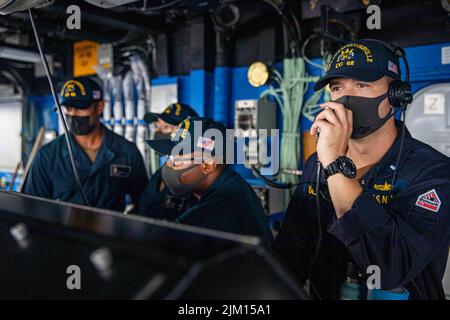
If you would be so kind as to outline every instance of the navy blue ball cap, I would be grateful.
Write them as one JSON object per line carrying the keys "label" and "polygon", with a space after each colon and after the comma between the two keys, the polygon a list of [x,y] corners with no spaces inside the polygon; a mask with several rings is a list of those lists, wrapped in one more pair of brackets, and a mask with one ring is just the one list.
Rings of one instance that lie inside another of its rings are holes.
{"label": "navy blue ball cap", "polygon": [[380,79],[384,76],[388,76],[397,80],[401,80],[401,74],[399,58],[396,54],[385,45],[379,41],[372,39],[366,39],[346,44],[340,48],[333,56],[328,66],[326,74],[315,83],[313,88],[316,91],[321,89],[329,83],[331,79],[341,77],[368,82],[372,82]]}
{"label": "navy blue ball cap", "polygon": [[68,107],[72,107],[78,109],[85,109],[91,106],[94,102],[99,101],[103,99],[102,90],[99,84],[90,77],[79,77],[70,80],[65,83],[61,90],[61,105]]}
{"label": "navy blue ball cap", "polygon": [[178,126],[181,122],[187,118],[191,118],[198,117],[197,112],[193,108],[186,104],[178,103],[173,103],[166,108],[162,113],[147,113],[144,117],[144,121],[149,124],[158,120],[159,118],[168,123],[172,125]]}
{"label": "navy blue ball cap", "polygon": [[[181,122],[177,130],[167,139],[163,139],[147,140],[147,143],[156,151],[161,154],[175,156],[197,152],[207,152],[213,156],[225,158],[227,144],[230,143],[231,136],[227,136],[226,129],[224,125],[209,118],[199,117],[189,119],[187,118]],[[221,142],[218,141],[218,135],[222,136]]]}

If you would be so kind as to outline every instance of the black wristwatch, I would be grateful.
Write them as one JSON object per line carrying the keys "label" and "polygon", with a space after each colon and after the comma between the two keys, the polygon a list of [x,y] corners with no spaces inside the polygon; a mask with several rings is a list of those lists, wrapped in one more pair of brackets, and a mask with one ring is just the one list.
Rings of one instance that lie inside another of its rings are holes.
{"label": "black wristwatch", "polygon": [[355,165],[353,161],[349,158],[344,156],[341,156],[331,163],[325,168],[324,167],[325,179],[327,179],[332,175],[339,173],[341,173],[345,176],[349,178],[355,178],[357,175],[357,170]]}

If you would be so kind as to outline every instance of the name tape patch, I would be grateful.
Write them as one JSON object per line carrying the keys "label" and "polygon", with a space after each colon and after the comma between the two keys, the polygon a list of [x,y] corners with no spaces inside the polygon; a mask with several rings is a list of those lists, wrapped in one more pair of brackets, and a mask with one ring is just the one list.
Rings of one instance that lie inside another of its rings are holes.
{"label": "name tape patch", "polygon": [[129,178],[131,171],[131,167],[129,166],[124,165],[112,164],[110,167],[110,176],[112,177],[125,178]]}

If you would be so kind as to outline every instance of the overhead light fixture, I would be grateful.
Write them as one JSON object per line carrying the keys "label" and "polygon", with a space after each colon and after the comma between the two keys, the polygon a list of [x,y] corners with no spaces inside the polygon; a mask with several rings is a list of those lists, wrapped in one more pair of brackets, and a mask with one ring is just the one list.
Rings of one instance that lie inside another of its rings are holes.
{"label": "overhead light fixture", "polygon": [[46,6],[51,4],[55,1],[53,0],[0,0],[0,13],[1,15],[5,15],[16,12],[21,11],[28,10],[26,9],[41,7]]}
{"label": "overhead light fixture", "polygon": [[248,70],[248,75],[247,73],[249,83],[254,87],[260,87],[268,83],[270,79],[270,70],[268,66],[262,62],[258,61],[250,65],[249,69]]}

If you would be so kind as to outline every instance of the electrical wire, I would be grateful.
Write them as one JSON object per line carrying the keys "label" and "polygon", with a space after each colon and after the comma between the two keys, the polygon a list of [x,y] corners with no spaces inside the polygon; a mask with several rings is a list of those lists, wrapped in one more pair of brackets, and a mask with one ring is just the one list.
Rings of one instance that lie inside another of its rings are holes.
{"label": "electrical wire", "polygon": [[282,10],[287,6],[279,6],[271,0],[259,0],[268,4],[273,7],[280,16],[285,26],[288,33],[288,36],[291,42],[290,44],[290,48],[293,52],[292,57],[296,57],[300,56],[300,48],[301,36],[300,27],[293,13],[288,10],[290,17],[294,22],[288,20],[288,16]]}
{"label": "electrical wire", "polygon": [[[406,110],[403,108],[401,112],[402,128],[399,152],[396,162],[392,180],[391,181],[391,188],[389,191],[388,198],[392,198],[391,197],[393,191],[396,178],[399,164],[401,159],[401,157],[403,150],[405,134],[406,129],[405,120]],[[414,279],[412,279],[412,283],[417,291],[419,295],[422,300],[424,299],[422,293],[416,284]]]}
{"label": "electrical wire", "polygon": [[306,38],[302,46],[301,51],[301,55],[305,60],[307,63],[313,66],[321,69],[326,72],[326,68],[322,65],[316,63],[310,60],[306,55],[305,51],[308,44],[313,38],[318,37],[319,37],[319,34],[314,33],[312,34]]}
{"label": "electrical wire", "polygon": [[296,32],[297,39],[300,44],[301,42],[302,37],[301,33],[301,30],[299,22],[295,14],[292,10],[288,8],[288,14],[289,14],[291,18],[294,23],[295,28]]}
{"label": "electrical wire", "polygon": [[[298,177],[284,173],[283,170],[297,170],[298,166],[301,161],[301,124],[300,122],[303,111],[304,103],[303,98],[309,83],[317,81],[318,77],[312,77],[306,74],[305,63],[302,57],[283,59],[284,68],[284,77],[275,69],[272,70],[274,84],[278,86],[277,89],[272,85],[266,90],[261,93],[261,97],[272,96],[275,100],[280,108],[283,119],[283,133],[281,139],[281,161],[280,166],[283,169],[280,175],[280,181],[285,184],[284,188],[288,189],[288,185],[295,185],[298,181]],[[286,193],[285,203],[289,202],[290,198]]]}
{"label": "electrical wire", "polygon": [[277,182],[266,177],[267,176],[262,175],[258,168],[254,165],[251,166],[251,167],[254,174],[256,175],[269,185],[275,188],[284,189],[290,189],[294,187],[300,185],[305,183],[283,183]]}
{"label": "electrical wire", "polygon": [[298,40],[296,39],[295,32],[292,28],[292,26],[286,17],[283,13],[279,13],[285,26],[286,26],[286,30],[288,31],[288,38],[290,38],[289,48],[291,51],[292,57],[295,57],[300,55],[299,46]]}
{"label": "electrical wire", "polygon": [[404,109],[402,109],[401,113],[402,127],[401,138],[400,143],[399,154],[398,154],[392,179],[391,182],[391,189],[389,190],[388,199],[390,198],[394,188],[394,184],[396,179],[398,168],[402,153],[404,144],[405,130],[406,126],[405,125],[405,113],[406,113]]}
{"label": "electrical wire", "polygon": [[327,38],[333,42],[343,45],[348,44],[348,41],[334,36],[328,33],[321,31],[317,31],[316,34],[317,34],[324,38]]}
{"label": "electrical wire", "polygon": [[[279,180],[285,184],[284,188],[289,189],[288,185],[295,185],[298,181],[298,177],[293,175],[287,174],[286,171],[297,170],[301,159],[301,147],[302,143],[301,130],[301,116],[303,112],[304,102],[304,95],[310,82],[315,82],[319,77],[312,77],[306,74],[305,63],[304,59],[300,57],[288,58],[283,60],[284,77],[275,69],[271,70],[274,82],[278,87],[277,89],[272,85],[266,90],[261,93],[261,97],[270,96],[274,97],[281,111],[283,119],[283,132],[281,137],[280,166],[282,168]],[[285,193],[285,203],[289,203],[292,194]]]}
{"label": "electrical wire", "polygon": [[[329,92],[326,87],[314,92],[306,102],[304,107],[303,116],[310,121],[314,122],[316,116],[321,110],[319,102],[323,97],[323,101],[327,101],[330,100]],[[322,60],[324,66],[328,65],[328,64],[331,59],[332,55],[326,52]]]}
{"label": "electrical wire", "polygon": [[148,7],[147,5],[147,1],[144,1],[144,5],[141,7],[129,7],[128,9],[132,11],[136,11],[147,12],[157,11],[171,7],[178,4],[182,2],[184,0],[173,0],[173,1],[166,3],[158,5]]}
{"label": "electrical wire", "polygon": [[320,200],[320,183],[321,163],[317,158],[317,163],[316,186],[316,211],[318,222],[318,240],[316,244],[316,248],[308,269],[308,275],[310,282],[311,288],[317,296],[319,300],[322,300],[319,291],[314,282],[312,275],[312,270],[317,259],[319,254],[322,242],[322,236],[323,238],[322,231],[321,215]]}
{"label": "electrical wire", "polygon": [[62,122],[70,160],[72,168],[76,183],[80,191],[83,200],[86,205],[89,206],[89,203],[86,197],[82,186],[80,180],[74,159],[73,155],[71,142],[66,121],[63,115],[62,109],[57,96],[54,86],[51,74],[49,69],[47,60],[41,46],[41,44],[39,36],[31,9],[28,9],[28,11],[33,31],[40,55],[47,77],[50,86],[51,92],[59,114],[61,122]]}
{"label": "electrical wire", "polygon": [[[406,123],[405,125],[406,115],[406,105],[401,110],[402,129],[401,136],[401,140],[400,144],[399,153],[396,161],[395,168],[391,182],[391,188],[387,197],[390,198],[393,191],[399,165],[403,149],[406,129]],[[410,77],[409,66],[404,49],[400,47],[392,48],[385,43],[384,44],[389,48],[391,48],[391,51],[403,59],[405,66],[405,83],[410,84]],[[410,280],[419,294],[421,300],[424,300],[424,297],[421,291],[418,287],[414,279]]]}

